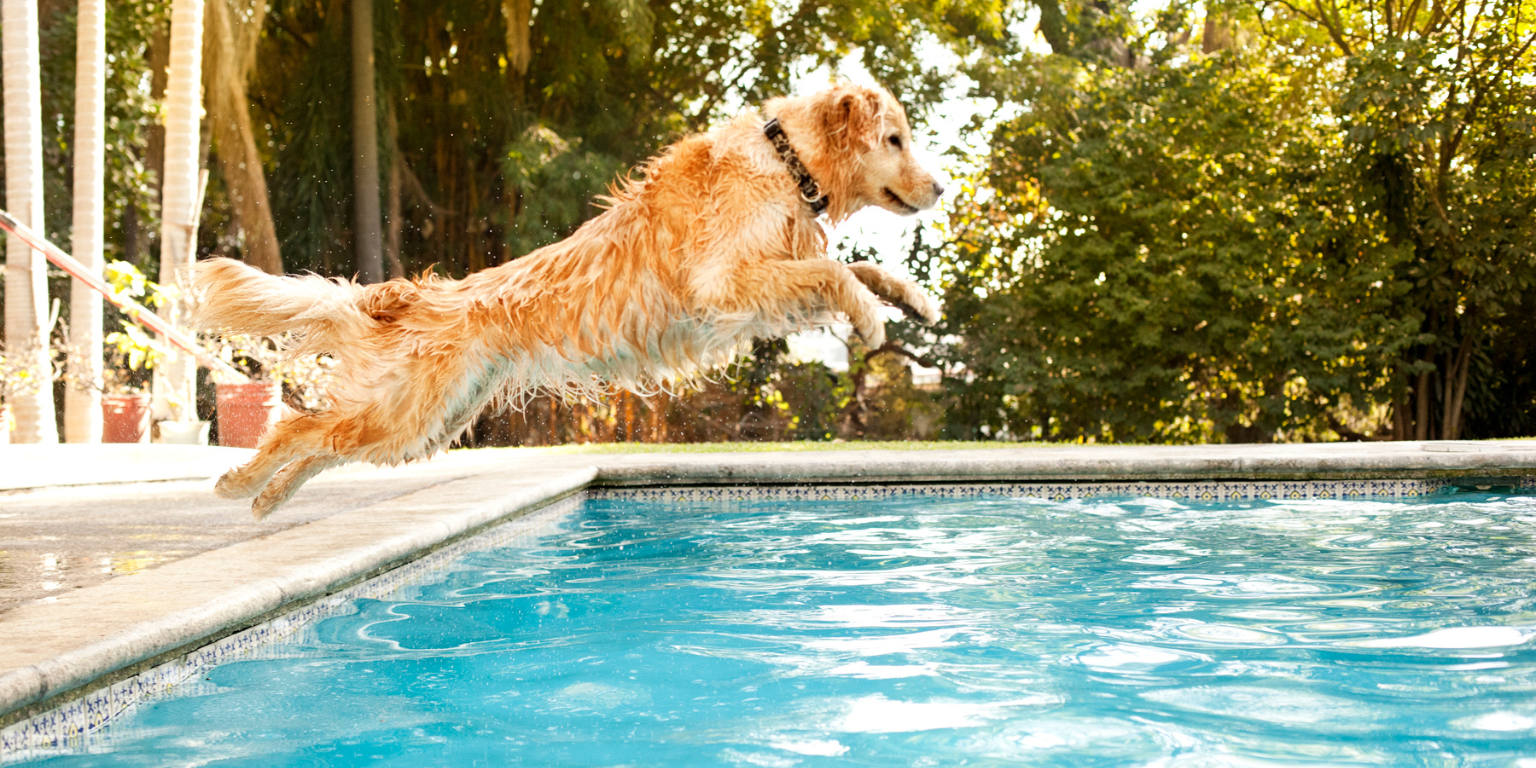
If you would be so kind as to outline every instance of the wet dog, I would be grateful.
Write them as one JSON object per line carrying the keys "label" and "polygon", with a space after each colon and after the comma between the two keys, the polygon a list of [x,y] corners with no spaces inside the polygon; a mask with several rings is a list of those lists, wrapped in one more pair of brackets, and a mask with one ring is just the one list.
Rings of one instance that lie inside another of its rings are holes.
{"label": "wet dog", "polygon": [[917,286],[872,263],[843,264],[827,258],[823,214],[834,223],[869,205],[908,215],[936,204],[943,189],[912,157],[910,128],[900,104],[887,91],[844,83],[810,96],[773,99],[761,110],[673,144],[604,200],[607,209],[564,240],[459,281],[428,277],[366,285],[314,276],[275,277],[225,258],[198,262],[193,275],[194,319],[204,329],[231,334],[294,337],[294,354],[326,352],[340,361],[327,392],[331,406],[315,413],[287,412],[264,437],[253,460],[221,477],[215,491],[224,498],[254,497],[253,514],[261,519],[290,499],[298,487],[324,469],[355,460],[387,464],[430,456],[458,437],[482,409],[498,398],[516,406],[537,392],[599,396],[614,385],[642,390],[726,363],[750,342],[824,324],[841,312],[872,348],[885,343],[881,299],[928,323],[937,320],[937,306]]}

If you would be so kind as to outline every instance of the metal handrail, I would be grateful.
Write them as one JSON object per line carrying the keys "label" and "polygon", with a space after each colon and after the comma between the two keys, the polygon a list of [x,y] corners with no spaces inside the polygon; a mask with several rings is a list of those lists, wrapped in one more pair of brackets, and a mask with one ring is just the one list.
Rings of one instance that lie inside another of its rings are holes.
{"label": "metal handrail", "polygon": [[18,221],[6,211],[0,209],[0,229],[17,237],[32,248],[43,253],[48,260],[101,295],[135,322],[144,326],[190,354],[202,365],[236,381],[249,381],[249,377],[228,363],[209,353],[191,336],[177,328],[142,305],[119,293],[88,267]]}

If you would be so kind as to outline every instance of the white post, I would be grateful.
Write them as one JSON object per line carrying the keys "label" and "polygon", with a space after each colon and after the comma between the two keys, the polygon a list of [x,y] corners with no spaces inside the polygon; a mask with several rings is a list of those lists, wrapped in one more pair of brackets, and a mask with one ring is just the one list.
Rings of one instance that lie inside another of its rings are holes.
{"label": "white post", "polygon": [[[72,248],[73,256],[95,275],[103,274],[104,216],[105,0],[78,0]],[[79,280],[72,280],[70,298],[71,380],[65,395],[65,441],[72,443],[100,443],[102,438],[101,390],[103,374],[103,303],[100,294]]]}
{"label": "white post", "polygon": [[[169,66],[165,100],[165,157],[161,201],[161,260],[160,283],[185,293],[191,265],[195,259],[195,227],[199,172],[199,127],[201,108],[201,58],[204,3],[200,0],[173,0]],[[195,420],[196,363],[188,354],[172,353],[156,369],[154,407],[155,419]],[[174,325],[181,326],[181,301],[171,301],[159,313]]]}
{"label": "white post", "polygon": [[[3,83],[6,208],[24,224],[40,232],[44,230],[41,100],[37,0],[3,0],[0,4],[0,38],[0,64]],[[22,443],[57,443],[57,438],[46,322],[48,300],[45,258],[15,237],[7,237],[5,279],[5,340],[12,353],[24,359],[36,385],[34,391],[15,396],[10,404],[17,424],[13,440]]]}

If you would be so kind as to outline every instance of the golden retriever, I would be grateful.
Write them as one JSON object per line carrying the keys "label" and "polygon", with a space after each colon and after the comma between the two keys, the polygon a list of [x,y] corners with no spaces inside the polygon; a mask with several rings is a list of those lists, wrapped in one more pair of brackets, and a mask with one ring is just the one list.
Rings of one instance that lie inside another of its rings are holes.
{"label": "golden retriever", "polygon": [[606,209],[564,240],[459,281],[427,277],[365,285],[313,276],[275,277],[225,258],[201,261],[193,273],[194,320],[203,328],[229,334],[294,335],[294,354],[325,352],[339,359],[326,410],[313,413],[286,412],[261,440],[255,458],[221,477],[215,491],[224,498],[254,497],[253,514],[262,519],[290,499],[299,486],[326,468],[353,461],[389,464],[427,457],[448,446],[494,398],[519,407],[536,392],[599,396],[612,385],[644,390],[727,362],[751,341],[824,324],[841,312],[872,348],[885,343],[880,298],[929,323],[937,319],[937,306],[917,286],[872,263],[843,264],[827,258],[822,209],[833,224],[871,204],[904,215],[935,206],[943,189],[912,157],[910,129],[901,105],[885,90],[843,83],[810,96],[781,98],[707,133],[684,138],[644,165],[641,178],[624,182],[605,199]]}

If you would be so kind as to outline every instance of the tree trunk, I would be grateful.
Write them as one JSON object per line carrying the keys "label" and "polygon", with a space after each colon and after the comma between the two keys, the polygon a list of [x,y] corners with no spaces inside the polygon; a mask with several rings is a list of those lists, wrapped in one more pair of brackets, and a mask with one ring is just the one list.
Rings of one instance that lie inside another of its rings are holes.
{"label": "tree trunk", "polygon": [[401,257],[401,249],[403,230],[403,212],[401,202],[401,195],[403,183],[401,169],[398,162],[393,162],[390,169],[387,212],[388,230],[384,250],[389,269],[390,279],[404,278],[406,275]]}
{"label": "tree trunk", "polygon": [[1448,401],[1446,407],[1449,416],[1447,429],[1443,435],[1443,439],[1452,440],[1458,439],[1462,423],[1462,413],[1469,374],[1473,344],[1471,335],[1464,340],[1459,356],[1456,376],[1448,382]]}
{"label": "tree trunk", "polygon": [[[4,28],[0,51],[3,79],[6,209],[19,221],[39,233],[45,232],[44,223],[40,66],[37,6],[36,0],[4,0],[0,7],[0,27]],[[10,395],[9,401],[16,425],[14,440],[23,443],[57,443],[50,358],[48,350],[46,262],[44,256],[14,237],[8,237],[6,254],[5,341],[10,355],[20,362],[31,383]]]}
{"label": "tree trunk", "polygon": [[[80,0],[78,4],[76,71],[72,251],[75,258],[98,275],[103,271],[104,206],[105,40],[105,0]],[[65,439],[71,443],[101,443],[103,418],[100,398],[103,381],[103,297],[80,281],[74,279],[71,283],[70,340],[70,384],[65,391]]]}
{"label": "tree trunk", "polygon": [[218,150],[219,165],[229,191],[234,217],[244,237],[244,258],[249,264],[272,274],[283,274],[284,269],[272,215],[268,190],[250,116],[246,83],[255,63],[256,50],[265,16],[265,0],[212,0],[208,7],[207,30],[203,47],[206,64],[205,86],[209,121]]}
{"label": "tree trunk", "polygon": [[667,399],[665,395],[655,395],[648,399],[650,411],[648,442],[657,443],[665,442],[663,413]]}
{"label": "tree trunk", "polygon": [[[163,103],[167,85],[170,54],[170,31],[168,23],[157,25],[151,37],[148,49],[148,55],[151,77],[150,97],[156,103]],[[165,126],[156,120],[147,127],[144,165],[153,172],[153,198],[157,206],[161,201],[165,152]],[[150,220],[137,227],[140,239],[133,245],[135,249],[148,253],[155,244],[154,239],[158,234]],[[132,263],[141,264],[137,259],[129,259]]]}
{"label": "tree trunk", "polygon": [[1038,31],[1045,38],[1053,53],[1060,55],[1070,55],[1074,49],[1073,41],[1069,32],[1067,18],[1058,0],[1042,0],[1038,3],[1039,13]]}
{"label": "tree trunk", "polygon": [[1408,440],[1411,434],[1411,427],[1407,418],[1409,398],[1407,394],[1399,394],[1391,405],[1392,439],[1398,441]]}
{"label": "tree trunk", "polygon": [[1229,14],[1208,11],[1203,27],[1202,40],[1202,53],[1210,54],[1229,49],[1233,47],[1233,35],[1232,22]]}
{"label": "tree trunk", "polygon": [[377,123],[374,75],[374,45],[372,0],[351,0],[351,13],[354,192],[357,272],[361,283],[374,283],[383,280]]}
{"label": "tree trunk", "polygon": [[512,70],[519,76],[526,75],[531,58],[530,26],[532,13],[532,0],[502,0],[502,12],[506,25],[507,60]]}
{"label": "tree trunk", "polygon": [[[164,170],[162,176],[162,209],[160,283],[185,293],[191,264],[195,261],[195,227],[199,172],[201,58],[204,8],[202,0],[173,0],[169,67],[164,113],[166,130]],[[172,350],[156,369],[154,413],[157,419],[185,420],[194,413],[196,362],[189,356]],[[159,313],[175,325],[181,325],[182,301],[174,299],[164,304]]]}
{"label": "tree trunk", "polygon": [[1430,374],[1427,370],[1418,376],[1414,392],[1415,403],[1414,426],[1414,439],[1420,441],[1430,439],[1429,431],[1430,419]]}
{"label": "tree trunk", "polygon": [[402,160],[398,144],[398,134],[395,108],[392,102],[386,107],[386,121],[390,164],[386,211],[387,231],[384,243],[384,253],[388,266],[390,279],[402,278],[406,276],[401,257],[401,247],[403,231],[403,214],[401,197],[404,183]]}

